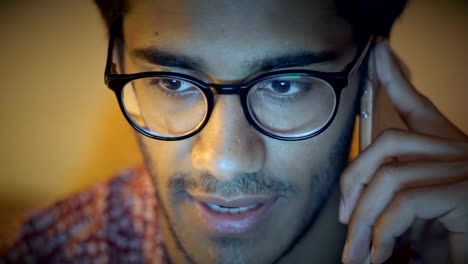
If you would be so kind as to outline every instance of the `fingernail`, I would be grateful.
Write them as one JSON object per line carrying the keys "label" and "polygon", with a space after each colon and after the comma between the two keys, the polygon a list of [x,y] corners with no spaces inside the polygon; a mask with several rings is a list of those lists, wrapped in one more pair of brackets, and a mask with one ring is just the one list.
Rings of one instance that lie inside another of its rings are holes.
{"label": "fingernail", "polygon": [[339,221],[344,224],[348,223],[346,222],[345,213],[345,205],[344,200],[342,196],[340,196],[339,214]]}
{"label": "fingernail", "polygon": [[377,54],[378,52],[377,57],[380,59],[384,59],[382,58],[388,57],[388,54],[391,54],[390,49],[390,47],[388,41],[383,41],[378,44]]}
{"label": "fingernail", "polygon": [[345,210],[345,215],[346,219],[350,219],[349,218],[356,203],[360,195],[362,190],[362,186],[358,186],[360,187],[355,188],[355,190],[351,193],[347,199]]}
{"label": "fingernail", "polygon": [[386,40],[382,41],[379,43],[379,44],[381,48],[383,51],[388,50],[389,50],[389,42]]}
{"label": "fingernail", "polygon": [[370,254],[371,262],[373,263],[377,263],[376,261],[376,257],[377,257],[376,255],[376,251],[374,245],[372,245]]}
{"label": "fingernail", "polygon": [[346,242],[343,250],[342,257],[342,262],[344,263],[348,263],[349,249],[349,244],[347,240]]}

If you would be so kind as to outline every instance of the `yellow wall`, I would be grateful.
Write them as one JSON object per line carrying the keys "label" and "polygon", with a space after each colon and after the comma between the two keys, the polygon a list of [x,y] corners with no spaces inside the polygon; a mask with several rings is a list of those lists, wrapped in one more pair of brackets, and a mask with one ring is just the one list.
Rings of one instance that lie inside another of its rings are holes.
{"label": "yellow wall", "polygon": [[[103,73],[107,40],[98,13],[91,1],[4,1],[0,2],[0,77],[1,84],[0,103],[0,172],[0,231],[12,226],[26,210],[43,206],[54,200],[103,180],[121,169],[141,162],[131,130],[121,115],[113,95],[103,84]],[[468,52],[467,5],[459,1],[434,1],[414,0],[410,5],[401,21],[397,23],[392,42],[396,49],[412,69],[414,82],[419,89],[430,96],[446,115],[468,133],[467,97]]]}

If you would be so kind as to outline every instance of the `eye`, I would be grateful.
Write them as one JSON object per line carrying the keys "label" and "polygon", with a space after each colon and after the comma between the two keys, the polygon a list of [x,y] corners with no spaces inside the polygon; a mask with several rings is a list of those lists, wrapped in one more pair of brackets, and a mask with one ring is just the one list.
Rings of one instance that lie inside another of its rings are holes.
{"label": "eye", "polygon": [[272,88],[275,92],[282,93],[286,93],[290,90],[291,86],[291,85],[290,81],[278,80],[272,81],[272,85],[271,83]]}
{"label": "eye", "polygon": [[191,97],[200,93],[199,89],[193,84],[189,82],[182,80],[174,78],[161,78],[156,77],[145,79],[145,88],[150,89],[153,93],[157,93],[161,96],[170,96],[173,98],[187,98]]}
{"label": "eye", "polygon": [[295,81],[289,80],[275,80],[270,80],[264,81],[257,86],[265,92],[269,91],[271,95],[282,96],[294,96],[302,93],[306,91],[311,88],[311,83],[307,82],[307,80],[299,80]]}
{"label": "eye", "polygon": [[169,90],[178,90],[182,85],[182,81],[177,80],[173,79],[164,79],[161,81],[161,85],[165,88]]}
{"label": "eye", "polygon": [[168,93],[183,93],[190,92],[196,89],[194,85],[188,82],[176,79],[162,78],[154,78],[150,80],[149,85],[151,87],[157,87],[161,90]]}

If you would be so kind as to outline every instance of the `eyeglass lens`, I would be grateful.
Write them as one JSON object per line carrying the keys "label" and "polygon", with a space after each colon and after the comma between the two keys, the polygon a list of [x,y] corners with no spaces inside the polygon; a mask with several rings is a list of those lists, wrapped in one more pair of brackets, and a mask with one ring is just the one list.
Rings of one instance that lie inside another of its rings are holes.
{"label": "eyeglass lens", "polygon": [[[303,75],[292,75],[288,74],[268,78],[254,84],[250,89],[247,96],[248,111],[254,121],[264,130],[272,134],[285,137],[296,137],[311,134],[325,126],[332,116],[336,103],[336,97],[333,89],[327,82],[311,76]],[[179,137],[192,133],[200,127],[208,116],[208,100],[200,87],[190,82],[176,78],[158,77],[151,77],[133,80],[126,84],[122,92],[122,97],[125,111],[135,124],[150,134],[163,137]]]}

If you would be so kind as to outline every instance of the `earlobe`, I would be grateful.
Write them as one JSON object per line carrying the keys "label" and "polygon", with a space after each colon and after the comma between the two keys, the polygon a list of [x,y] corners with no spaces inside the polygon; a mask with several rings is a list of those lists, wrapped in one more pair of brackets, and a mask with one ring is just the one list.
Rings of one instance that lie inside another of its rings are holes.
{"label": "earlobe", "polygon": [[120,38],[116,38],[114,44],[115,46],[112,53],[112,59],[113,63],[111,67],[111,70],[115,70],[115,72],[120,74],[124,73],[124,51],[123,42]]}

